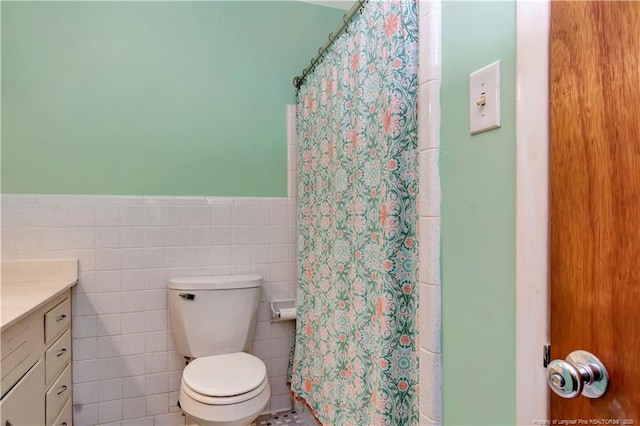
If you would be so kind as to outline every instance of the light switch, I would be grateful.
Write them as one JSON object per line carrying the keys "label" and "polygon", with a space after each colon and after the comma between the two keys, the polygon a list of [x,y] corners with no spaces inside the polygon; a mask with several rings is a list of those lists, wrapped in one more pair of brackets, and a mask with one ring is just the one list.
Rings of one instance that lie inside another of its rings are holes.
{"label": "light switch", "polygon": [[473,135],[500,127],[501,123],[500,94],[500,62],[499,60],[491,64],[470,74],[470,98],[469,102],[470,114],[470,133]]}

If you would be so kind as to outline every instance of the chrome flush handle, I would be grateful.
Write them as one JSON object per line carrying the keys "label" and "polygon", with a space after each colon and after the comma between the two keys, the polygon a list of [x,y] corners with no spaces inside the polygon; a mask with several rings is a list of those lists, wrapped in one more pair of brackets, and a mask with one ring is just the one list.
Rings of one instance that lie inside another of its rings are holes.
{"label": "chrome flush handle", "polygon": [[556,394],[564,398],[575,398],[582,395],[588,398],[599,398],[605,393],[608,387],[609,377],[606,369],[599,359],[589,352],[578,350],[569,354],[565,360],[554,360],[549,363],[546,372],[548,385]]}

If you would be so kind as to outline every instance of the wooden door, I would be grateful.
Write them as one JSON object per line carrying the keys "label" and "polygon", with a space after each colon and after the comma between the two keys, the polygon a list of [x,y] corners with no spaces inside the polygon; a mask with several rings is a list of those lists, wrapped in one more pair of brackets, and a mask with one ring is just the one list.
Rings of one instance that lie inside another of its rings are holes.
{"label": "wooden door", "polygon": [[[578,398],[565,400],[550,392],[551,419],[587,421],[591,424],[640,424],[640,2],[559,2],[551,5],[551,152],[551,252],[550,267],[551,359],[564,359],[570,352],[579,349],[591,352],[603,361],[610,375],[609,391],[599,399]],[[608,419],[616,419],[621,423],[607,423]]]}

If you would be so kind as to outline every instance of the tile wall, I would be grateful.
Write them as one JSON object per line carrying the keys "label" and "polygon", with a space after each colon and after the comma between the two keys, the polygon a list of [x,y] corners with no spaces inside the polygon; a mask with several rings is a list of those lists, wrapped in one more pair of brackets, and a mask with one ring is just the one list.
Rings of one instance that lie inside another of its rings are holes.
{"label": "tile wall", "polygon": [[291,400],[286,378],[294,322],[270,323],[268,300],[295,298],[295,202],[286,198],[127,197],[57,195],[2,195],[2,258],[79,258],[79,283],[73,290],[73,346],[74,424],[78,426],[102,424],[127,425],[172,425],[185,424],[177,403],[184,360],[176,351],[167,304],[167,282],[170,277],[190,275],[257,273],[265,277],[253,350],[267,364],[273,396],[265,411],[276,411],[291,408]]}
{"label": "tile wall", "polygon": [[419,256],[420,308],[420,425],[442,424],[441,314],[440,245],[440,206],[441,192],[439,172],[440,122],[441,39],[441,1],[420,1],[419,44],[420,67],[419,72],[419,162],[420,166],[419,231],[420,252]]}

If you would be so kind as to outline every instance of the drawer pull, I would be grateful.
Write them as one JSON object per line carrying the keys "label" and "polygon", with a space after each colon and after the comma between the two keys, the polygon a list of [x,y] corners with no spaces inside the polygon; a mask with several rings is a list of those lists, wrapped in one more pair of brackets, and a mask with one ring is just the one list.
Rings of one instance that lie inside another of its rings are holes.
{"label": "drawer pull", "polygon": [[12,426],[12,424],[8,421],[7,420],[5,426]]}
{"label": "drawer pull", "polygon": [[59,322],[65,319],[66,317],[65,313],[60,315],[56,317],[56,322]]}
{"label": "drawer pull", "polygon": [[59,395],[66,391],[69,388],[65,385],[62,385],[59,389],[57,393],[57,395]]}
{"label": "drawer pull", "polygon": [[67,422],[64,422],[60,425],[63,426],[67,426]]}
{"label": "drawer pull", "polygon": [[63,355],[63,354],[67,352],[67,349],[65,348],[63,348],[59,350],[56,356],[59,357]]}

